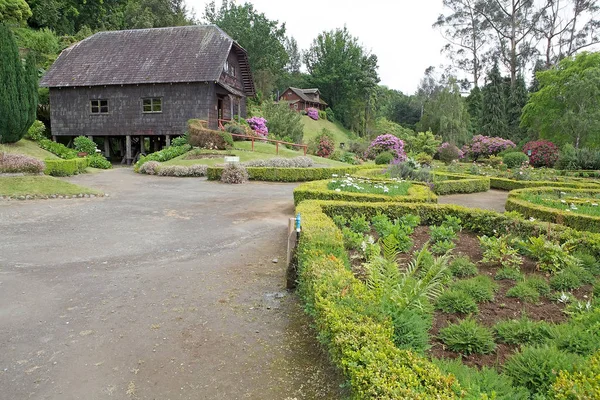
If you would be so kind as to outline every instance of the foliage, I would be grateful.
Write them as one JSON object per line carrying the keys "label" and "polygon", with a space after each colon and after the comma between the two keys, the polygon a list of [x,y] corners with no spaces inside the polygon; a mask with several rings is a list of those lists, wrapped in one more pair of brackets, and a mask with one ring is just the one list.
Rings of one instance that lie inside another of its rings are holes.
{"label": "foliage", "polygon": [[425,152],[420,152],[422,153],[418,153],[415,157],[415,161],[421,165],[422,166],[428,166],[430,167],[433,161],[433,157]]}
{"label": "foliage", "polygon": [[96,153],[92,155],[87,157],[88,159],[89,166],[94,168],[103,169],[108,169],[112,168],[112,164],[101,154],[100,153]]}
{"label": "foliage", "polygon": [[157,161],[147,161],[147,162],[141,165],[138,172],[142,174],[155,175],[157,175],[159,171],[161,164]]}
{"label": "foliage", "polygon": [[438,155],[439,159],[447,165],[451,164],[452,162],[457,160],[463,157],[463,154],[461,150],[453,144],[446,142],[444,142],[438,150]]}
{"label": "foliage", "polygon": [[576,265],[578,260],[569,254],[567,242],[562,244],[552,242],[546,237],[541,235],[536,237],[529,237],[529,241],[523,244],[524,248],[529,255],[538,261],[538,268],[543,271],[557,272],[569,266]]}
{"label": "foliage", "polygon": [[450,264],[450,271],[454,277],[462,278],[477,275],[478,271],[476,266],[471,261],[467,256],[459,256],[453,260]]}
{"label": "foliage", "polygon": [[430,348],[429,341],[429,336],[428,332],[431,327],[431,317],[424,313],[410,309],[406,309],[397,314],[392,314],[391,317],[394,330],[393,339],[394,343],[398,348],[415,351],[421,353]]}
{"label": "foliage", "polygon": [[327,158],[333,153],[335,146],[333,137],[330,131],[323,127],[322,133],[312,139],[309,143],[308,147],[308,151],[312,154],[322,157]]}
{"label": "foliage", "polygon": [[149,154],[145,156],[141,156],[137,163],[134,166],[134,170],[138,171],[139,169],[145,162],[152,161],[164,162],[184,154],[192,149],[190,145],[184,145],[182,146],[171,146],[157,152]]}
{"label": "foliage", "polygon": [[478,303],[485,302],[490,302],[494,300],[494,294],[498,289],[498,285],[490,278],[484,275],[480,275],[476,277],[464,280],[459,280],[450,285],[450,288],[457,291],[461,291],[468,294],[471,297]]}
{"label": "foliage", "polygon": [[550,285],[553,289],[563,291],[568,291],[579,288],[582,284],[581,280],[577,274],[569,268],[566,268],[556,274],[550,278]]}
{"label": "foliage", "polygon": [[473,314],[478,313],[478,307],[476,301],[469,295],[463,291],[453,290],[445,290],[437,299],[436,304],[436,308],[446,313]]}
{"label": "foliage", "polygon": [[33,122],[33,123],[24,136],[24,138],[35,141],[39,141],[42,139],[46,138],[45,134],[46,128],[44,124],[41,121],[37,120]]}
{"label": "foliage", "polygon": [[0,152],[0,173],[31,173],[38,174],[43,172],[45,168],[45,163],[35,158],[19,154],[13,154]]}
{"label": "foliage", "polygon": [[365,216],[361,215],[362,216],[356,216],[352,217],[349,221],[349,225],[351,230],[357,233],[366,233],[370,231],[370,223],[366,220]]}
{"label": "foliage", "polygon": [[46,150],[54,154],[63,159],[68,159],[77,158],[77,153],[76,151],[65,146],[59,143],[52,141],[48,139],[41,139],[38,143],[41,148]]}
{"label": "foliage", "polygon": [[325,111],[326,113],[327,120],[331,122],[335,122],[336,121],[335,114],[331,108],[329,107],[327,107]]}
{"label": "foliage", "polygon": [[399,162],[406,160],[406,155],[404,151],[404,142],[396,137],[390,134],[384,134],[376,137],[370,144],[366,152],[365,156],[368,158],[373,159],[379,154],[385,151],[391,152],[395,159]]}
{"label": "foliage", "polygon": [[[231,136],[228,132],[224,132],[208,129],[206,127],[206,121],[192,119],[188,121],[188,139],[189,145],[206,149],[214,149],[225,150],[234,143]],[[159,161],[167,161],[165,160],[156,160]],[[178,147],[172,145],[171,147]]]}
{"label": "foliage", "polygon": [[[0,21],[0,82],[0,116],[0,143],[16,143],[23,137],[36,119],[38,79],[35,61],[32,54],[27,56],[25,64],[22,63],[14,37],[10,29]],[[3,0],[0,5],[5,7],[15,5],[12,0],[10,4]],[[0,8],[0,15],[9,10]],[[8,15],[1,18],[10,18],[11,11]]]}
{"label": "foliage", "polygon": [[26,22],[27,20],[32,14],[29,6],[25,0],[2,0],[0,3],[0,23],[13,23],[20,24]]}
{"label": "foliage", "polygon": [[519,152],[510,152],[505,154],[502,158],[502,162],[509,168],[519,168],[524,165],[526,165],[529,161],[529,157],[525,153]]}
{"label": "foliage", "polygon": [[517,353],[508,359],[504,365],[504,371],[512,379],[515,384],[526,387],[534,394],[545,394],[552,385],[560,371],[573,372],[575,366],[580,363],[580,358],[574,355],[559,350],[554,347],[548,346],[539,347],[525,346]]}
{"label": "foliage", "polygon": [[453,241],[449,240],[441,240],[436,242],[431,245],[431,252],[436,255],[443,255],[447,254],[453,249],[457,246],[456,245]]}
{"label": "foliage", "polygon": [[451,241],[457,238],[457,234],[454,229],[450,226],[444,225],[438,226],[429,226],[431,241],[435,243],[447,240]]}
{"label": "foliage", "polygon": [[530,303],[537,303],[539,300],[539,292],[533,287],[524,282],[520,282],[506,292],[506,297],[514,297],[518,298],[522,301]]}
{"label": "foliage", "polygon": [[452,324],[440,330],[439,337],[448,348],[454,351],[467,355],[475,353],[486,354],[493,352],[496,346],[494,342],[493,335],[490,329],[480,325],[471,318],[467,318],[456,324]]}
{"label": "foliage", "polygon": [[517,281],[521,279],[522,275],[518,268],[505,267],[501,267],[497,272],[494,279],[499,280],[512,280]]}
{"label": "foliage", "polygon": [[[259,130],[267,129],[270,134],[278,139],[290,138],[293,143],[302,143],[304,131],[304,126],[302,122],[302,116],[298,113],[291,109],[285,103],[267,103],[262,106],[264,118],[266,119],[266,127],[264,128],[258,124],[250,123],[250,125],[255,127],[260,126]],[[254,117],[253,121],[259,118]]]}
{"label": "foliage", "polygon": [[513,268],[519,268],[523,261],[519,255],[517,250],[512,247],[509,243],[508,237],[504,236],[498,237],[489,237],[484,235],[484,236],[479,237],[480,244],[484,252],[483,255],[482,262],[487,263],[499,263],[502,267]]}
{"label": "foliage", "polygon": [[385,165],[389,164],[394,160],[394,156],[391,152],[387,151],[386,151],[379,153],[375,158],[375,164],[378,165]]}
{"label": "foliage", "polygon": [[560,371],[556,380],[552,385],[550,392],[551,397],[556,400],[579,399],[589,399],[600,398],[600,386],[598,383],[598,376],[600,376],[600,352],[597,352],[584,363],[580,365],[575,366],[572,371]]}
{"label": "foliage", "polygon": [[297,157],[289,158],[285,158],[277,157],[269,159],[248,161],[243,164],[247,167],[262,167],[285,168],[310,168],[314,166],[314,162],[311,158],[303,156],[299,156]]}
{"label": "foliage", "polygon": [[412,163],[408,161],[404,161],[406,162],[394,163],[387,169],[386,173],[392,178],[397,178],[405,180],[411,180],[415,181],[428,182],[432,180],[432,176],[430,168],[416,166]]}
{"label": "foliage", "polygon": [[536,167],[551,167],[555,164],[559,157],[559,148],[553,143],[546,140],[538,140],[540,141],[528,142],[523,148],[523,152],[527,154],[531,151],[531,155],[529,157],[530,164]]}
{"label": "foliage", "polygon": [[507,344],[522,345],[527,345],[542,344],[551,337],[551,325],[544,321],[532,321],[524,315],[519,320],[509,320],[497,322],[494,326],[495,333],[499,340]]}
{"label": "foliage", "polygon": [[69,176],[84,172],[88,164],[87,158],[76,158],[72,159],[45,159],[46,168],[44,172],[45,174],[55,176]]}
{"label": "foliage", "polygon": [[425,132],[418,132],[415,134],[408,135],[408,136],[405,140],[406,146],[406,150],[413,153],[418,152],[423,152],[431,156],[435,155],[439,147],[442,142],[441,138],[436,136],[429,130]]}
{"label": "foliage", "polygon": [[480,157],[495,155],[503,151],[516,148],[516,146],[512,141],[504,139],[500,137],[491,137],[479,135],[475,135],[469,145],[463,147],[462,151],[474,160],[476,160]]}
{"label": "foliage", "polygon": [[223,169],[221,176],[221,182],[231,184],[241,184],[247,182],[248,178],[248,174],[246,168],[238,163],[228,163]]}
{"label": "foliage", "polygon": [[507,120],[505,106],[505,98],[503,84],[497,61],[496,61],[491,69],[488,73],[485,86],[482,91],[482,100],[481,125],[482,131],[491,136],[500,137],[506,137],[507,129]]}
{"label": "foliage", "polygon": [[597,145],[597,140],[595,134],[600,128],[599,124],[600,120],[600,54],[583,52],[573,57],[567,57],[560,61],[557,67],[538,72],[536,76],[541,88],[531,95],[527,104],[523,109],[522,126],[539,133],[540,137],[554,142],[560,145],[571,143],[576,147]]}
{"label": "foliage", "polygon": [[96,154],[96,150],[97,148],[96,144],[92,140],[85,136],[79,136],[74,139],[74,146],[76,151],[85,153],[89,155],[93,155]]}

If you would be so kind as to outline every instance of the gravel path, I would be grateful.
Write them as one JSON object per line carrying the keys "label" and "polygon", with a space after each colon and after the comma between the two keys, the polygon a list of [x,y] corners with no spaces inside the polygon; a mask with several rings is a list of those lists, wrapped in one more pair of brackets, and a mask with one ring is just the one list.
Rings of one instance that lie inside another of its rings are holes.
{"label": "gravel path", "polygon": [[109,198],[0,202],[0,378],[0,399],[330,399],[342,398],[341,380],[318,346],[295,295],[285,292],[285,253],[287,218],[293,215],[292,184],[253,183],[233,186],[189,178],[170,178],[135,175],[130,169],[121,168],[110,171],[73,177],[69,181],[109,192]]}
{"label": "gravel path", "polygon": [[505,204],[508,197],[508,192],[499,190],[490,190],[486,192],[466,194],[458,194],[442,196],[438,196],[438,203],[443,204],[454,204],[474,208],[478,208],[500,212],[505,212]]}

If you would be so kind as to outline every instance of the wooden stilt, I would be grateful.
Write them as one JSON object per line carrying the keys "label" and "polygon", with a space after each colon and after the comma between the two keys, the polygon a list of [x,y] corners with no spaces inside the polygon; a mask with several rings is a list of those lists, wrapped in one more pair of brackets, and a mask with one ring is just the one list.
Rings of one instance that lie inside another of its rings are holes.
{"label": "wooden stilt", "polygon": [[56,142],[57,140],[57,138],[54,134],[52,137],[52,141]]}
{"label": "wooden stilt", "polygon": [[145,154],[145,149],[144,136],[140,136],[140,154],[143,155]]}
{"label": "wooden stilt", "polygon": [[132,156],[132,146],[131,137],[132,136],[128,135],[126,137],[126,154],[125,158],[128,165],[131,164]]}
{"label": "wooden stilt", "polygon": [[238,122],[239,123],[241,123],[241,98],[238,98],[237,106]]}
{"label": "wooden stilt", "polygon": [[110,158],[110,141],[109,136],[105,136],[104,138],[104,142],[105,156],[106,158]]}
{"label": "wooden stilt", "polygon": [[170,135],[165,135],[166,147],[169,147],[170,145]]}

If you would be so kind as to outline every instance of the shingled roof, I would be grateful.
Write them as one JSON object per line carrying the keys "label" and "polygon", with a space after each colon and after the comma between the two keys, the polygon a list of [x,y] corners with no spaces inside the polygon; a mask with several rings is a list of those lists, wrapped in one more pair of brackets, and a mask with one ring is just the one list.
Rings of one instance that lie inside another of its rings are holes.
{"label": "shingled roof", "polygon": [[[290,91],[291,90],[302,99],[302,100],[306,102],[319,102],[321,104],[326,105],[328,104],[321,99],[317,101],[312,97],[318,92],[320,93],[318,89],[317,88],[303,89],[293,87],[289,87]],[[307,96],[307,94],[312,96]]]}
{"label": "shingled roof", "polygon": [[[100,32],[64,50],[43,78],[40,84],[47,87],[66,87],[133,84],[218,81],[222,73],[224,64],[232,47],[242,62],[247,63],[247,53],[233,39],[215,25],[196,25],[192,26]],[[254,88],[251,77],[244,77],[246,95],[254,95]]]}

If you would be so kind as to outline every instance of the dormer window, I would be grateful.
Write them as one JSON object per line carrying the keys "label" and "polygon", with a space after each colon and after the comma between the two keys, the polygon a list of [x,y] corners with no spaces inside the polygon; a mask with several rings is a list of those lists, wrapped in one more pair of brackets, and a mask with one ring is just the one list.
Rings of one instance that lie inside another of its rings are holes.
{"label": "dormer window", "polygon": [[230,63],[229,60],[226,60],[224,68],[224,72],[230,75],[235,77],[236,75],[236,70],[234,64]]}

